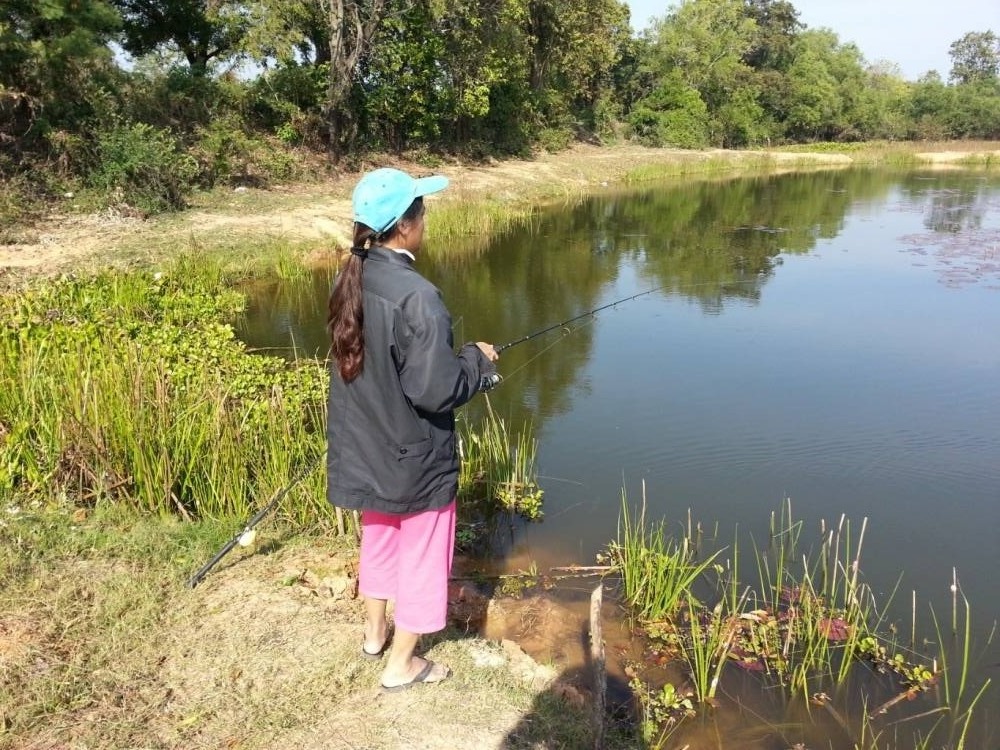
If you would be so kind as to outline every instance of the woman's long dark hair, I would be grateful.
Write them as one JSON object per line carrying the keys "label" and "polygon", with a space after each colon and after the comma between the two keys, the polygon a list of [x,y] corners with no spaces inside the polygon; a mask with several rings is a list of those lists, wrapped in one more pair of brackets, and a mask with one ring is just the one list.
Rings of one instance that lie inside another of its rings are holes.
{"label": "woman's long dark hair", "polygon": [[[363,268],[369,247],[382,243],[395,232],[398,221],[381,233],[377,233],[367,225],[355,222],[351,254],[344,269],[339,273],[330,297],[327,324],[331,339],[331,352],[336,361],[341,378],[348,383],[354,380],[362,371],[364,362]],[[399,219],[411,221],[419,217],[423,210],[423,201],[418,196]]]}

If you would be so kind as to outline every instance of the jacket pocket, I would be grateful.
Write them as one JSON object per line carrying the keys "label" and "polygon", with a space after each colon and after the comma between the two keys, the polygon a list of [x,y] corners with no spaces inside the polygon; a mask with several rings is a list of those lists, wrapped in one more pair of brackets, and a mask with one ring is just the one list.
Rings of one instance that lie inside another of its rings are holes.
{"label": "jacket pocket", "polygon": [[399,444],[395,446],[396,458],[400,461],[404,461],[410,459],[418,459],[424,457],[432,451],[433,447],[433,442],[431,438],[426,438],[419,441],[411,443]]}
{"label": "jacket pocket", "polygon": [[380,466],[374,466],[370,479],[376,496],[385,502],[396,503],[411,503],[421,498],[425,491],[429,476],[433,476],[435,461],[432,438],[426,438],[418,441],[407,443],[393,443],[384,446],[379,462]]}

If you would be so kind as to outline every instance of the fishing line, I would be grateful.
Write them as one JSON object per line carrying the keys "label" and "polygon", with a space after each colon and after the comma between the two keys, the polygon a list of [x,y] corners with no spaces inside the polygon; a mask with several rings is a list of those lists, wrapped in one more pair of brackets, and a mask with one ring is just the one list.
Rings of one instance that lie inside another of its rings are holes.
{"label": "fishing line", "polygon": [[592,318],[591,320],[581,324],[572,329],[567,329],[565,334],[544,347],[537,353],[531,357],[514,370],[503,376],[504,380],[514,376],[526,368],[536,360],[544,355],[551,349],[558,345],[565,338],[586,326],[592,324],[597,318]]}

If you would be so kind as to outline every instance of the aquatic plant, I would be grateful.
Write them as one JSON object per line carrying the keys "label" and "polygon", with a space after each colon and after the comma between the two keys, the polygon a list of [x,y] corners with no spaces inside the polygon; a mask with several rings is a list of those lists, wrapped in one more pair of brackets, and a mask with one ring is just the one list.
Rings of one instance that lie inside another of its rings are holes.
{"label": "aquatic plant", "polygon": [[[974,709],[992,682],[987,678],[967,704],[963,706],[969,675],[971,641],[971,607],[963,592],[961,596],[964,607],[964,621],[962,634],[958,634],[958,625],[957,614],[953,614],[952,642],[943,638],[938,619],[932,607],[931,613],[938,642],[940,646],[937,657],[940,661],[944,698],[944,703],[948,708],[952,717],[951,734],[957,736],[956,749],[961,750],[965,747],[966,740]],[[956,673],[948,667],[950,660],[949,651],[954,651],[961,661]],[[953,579],[952,590],[955,602],[960,591],[956,575]]]}
{"label": "aquatic plant", "polygon": [[[953,748],[965,748],[973,712],[991,682],[987,680],[970,699],[967,688],[971,640],[969,604],[965,600],[965,618],[960,629],[956,603],[952,617],[954,640],[949,649],[943,646],[935,659],[918,655],[896,643],[895,628],[885,626],[886,601],[881,615],[874,594],[861,578],[860,561],[867,521],[863,521],[856,538],[844,516],[834,528],[822,524],[815,555],[800,552],[803,524],[793,518],[789,501],[772,516],[768,545],[754,548],[759,589],[743,588],[738,579],[738,544],[734,544],[734,559],[710,567],[718,575],[716,603],[704,605],[691,591],[704,568],[680,586],[663,574],[663,568],[692,571],[699,566],[690,555],[691,522],[683,542],[665,541],[663,524],[646,524],[644,510],[634,523],[624,502],[618,538],[603,556],[622,579],[622,597],[644,629],[655,663],[677,659],[685,665],[689,681],[671,693],[713,705],[727,664],[758,674],[762,683],[783,687],[791,698],[799,697],[807,705],[824,706],[858,748],[902,747],[888,743],[877,721],[891,709],[930,691],[940,681],[944,688],[942,705],[893,722],[895,732],[901,722],[944,714],[951,717],[915,731],[918,747],[938,747],[945,730]],[[864,710],[854,724],[838,712],[830,695],[843,695],[840,689],[855,679],[854,668],[860,664],[868,665],[868,681],[884,682],[878,675],[890,676],[895,697],[870,707],[864,681],[852,685],[865,691]],[[651,698],[653,689],[633,675],[644,723],[659,717],[660,734],[644,726],[644,736],[666,736],[688,712],[668,711]],[[938,644],[944,642],[935,616]],[[670,605],[659,605],[669,596]]]}
{"label": "aquatic plant", "polygon": [[628,684],[638,704],[640,713],[639,730],[646,747],[650,750],[660,750],[666,747],[668,739],[684,719],[696,715],[691,694],[683,692],[669,682],[656,689],[634,676]]}
{"label": "aquatic plant", "polygon": [[709,569],[719,552],[703,560],[699,560],[690,538],[686,535],[678,544],[667,536],[664,522],[647,526],[646,517],[645,488],[643,484],[643,500],[639,517],[633,521],[630,514],[626,493],[622,491],[622,508],[617,540],[611,543],[602,559],[608,561],[621,578],[622,595],[640,621],[653,622],[674,616],[680,608],[692,599],[692,586]]}
{"label": "aquatic plant", "polygon": [[460,455],[462,459],[459,486],[465,520],[472,522],[491,520],[498,511],[517,515],[529,521],[541,519],[544,491],[538,486],[536,465],[537,441],[532,437],[530,425],[512,435],[505,421],[494,413],[489,404],[483,422],[472,425],[466,421],[459,422]]}
{"label": "aquatic plant", "polygon": [[[146,512],[176,513],[184,517],[244,515],[257,499],[284,484],[297,465],[323,451],[325,369],[314,361],[288,362],[280,358],[249,356],[225,320],[241,309],[243,296],[214,284],[215,272],[209,263],[197,273],[111,273],[36,284],[21,294],[1,298],[4,324],[0,332],[0,374],[13,386],[0,395],[0,414],[8,434],[0,493],[46,494],[54,487],[80,503],[121,502]],[[327,512],[318,475],[290,498],[285,511],[298,521],[325,517]]]}

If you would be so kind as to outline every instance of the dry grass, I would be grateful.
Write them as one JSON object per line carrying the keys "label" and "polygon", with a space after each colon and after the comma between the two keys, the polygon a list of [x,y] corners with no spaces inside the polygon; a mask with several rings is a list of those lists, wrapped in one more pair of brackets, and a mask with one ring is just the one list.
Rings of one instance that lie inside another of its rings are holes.
{"label": "dry grass", "polygon": [[589,727],[583,707],[564,702],[554,684],[555,670],[536,665],[516,647],[450,631],[427,642],[427,656],[451,665],[456,676],[442,684],[391,695],[378,693],[379,666],[358,658],[363,621],[360,601],[352,597],[353,551],[337,548],[335,539],[283,537],[272,528],[257,550],[235,550],[195,591],[185,588],[186,577],[228,531],[153,520],[138,523],[131,529],[108,517],[73,523],[44,511],[30,517],[20,516],[0,527],[0,749],[106,748],[569,748],[589,745]]}

